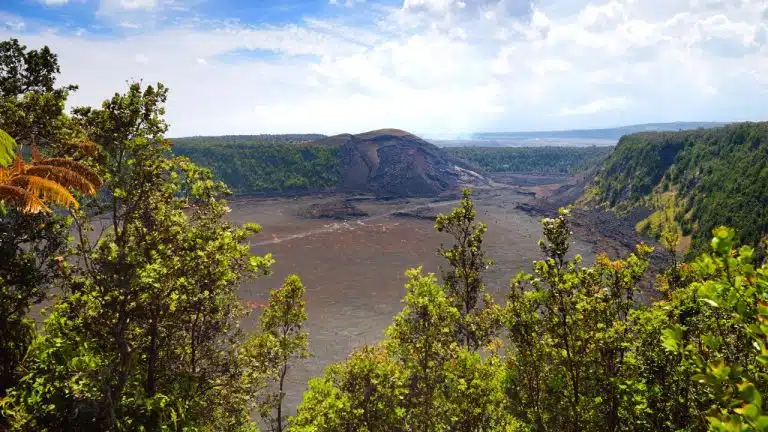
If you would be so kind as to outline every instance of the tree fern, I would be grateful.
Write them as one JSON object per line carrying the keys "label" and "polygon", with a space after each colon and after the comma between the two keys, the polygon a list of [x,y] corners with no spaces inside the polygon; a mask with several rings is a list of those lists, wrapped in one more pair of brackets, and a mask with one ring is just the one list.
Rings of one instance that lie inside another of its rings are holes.
{"label": "tree fern", "polygon": [[69,190],[92,196],[101,184],[99,176],[92,170],[82,163],[64,158],[54,158],[44,159],[34,147],[32,150],[33,162],[29,165],[17,154],[14,159],[11,167],[0,168],[0,202],[12,204],[24,212],[31,213],[50,212],[49,204],[67,207],[78,208],[78,202]]}
{"label": "tree fern", "polygon": [[32,175],[16,175],[9,180],[7,185],[21,188],[38,198],[44,203],[60,205],[66,207],[78,208],[78,202],[70,192],[62,185],[54,181]]}

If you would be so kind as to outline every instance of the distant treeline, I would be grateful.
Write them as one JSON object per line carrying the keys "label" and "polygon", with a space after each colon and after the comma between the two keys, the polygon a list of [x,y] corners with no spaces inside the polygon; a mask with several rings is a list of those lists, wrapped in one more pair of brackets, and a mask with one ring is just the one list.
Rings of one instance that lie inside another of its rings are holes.
{"label": "distant treeline", "polygon": [[624,135],[641,132],[652,131],[676,131],[689,130],[703,128],[711,128],[725,125],[727,123],[717,122],[674,122],[670,123],[656,123],[633,125],[613,128],[595,129],[549,131],[515,132],[477,133],[471,135],[473,139],[490,140],[506,140],[542,138],[598,139],[609,139],[618,140]]}
{"label": "distant treeline", "polygon": [[594,146],[590,147],[457,147],[443,149],[455,156],[472,162],[489,172],[532,172],[546,174],[569,174],[580,171],[597,164],[612,151],[614,147],[603,147]]}
{"label": "distant treeline", "polygon": [[257,135],[233,135],[211,136],[196,136],[170,139],[175,143],[185,146],[200,146],[207,147],[213,145],[220,145],[243,144],[247,145],[260,144],[290,144],[314,141],[327,137],[325,135],[319,134],[259,134]]}
{"label": "distant treeline", "polygon": [[595,187],[591,192],[602,203],[621,212],[640,205],[648,206],[657,212],[637,228],[658,237],[665,230],[676,229],[684,236],[692,235],[693,252],[704,250],[714,228],[720,225],[728,225],[735,228],[742,243],[756,245],[768,230],[768,122],[754,123],[738,123],[715,129],[657,133],[651,132],[629,135],[622,138],[599,172]]}
{"label": "distant treeline", "polygon": [[323,135],[293,135],[258,135],[178,138],[172,139],[174,152],[178,155],[186,156],[195,163],[211,169],[217,177],[231,187],[236,194],[247,194],[269,192],[315,190],[329,189],[337,185],[341,175],[341,167],[337,148],[309,145],[305,143],[324,137]]}

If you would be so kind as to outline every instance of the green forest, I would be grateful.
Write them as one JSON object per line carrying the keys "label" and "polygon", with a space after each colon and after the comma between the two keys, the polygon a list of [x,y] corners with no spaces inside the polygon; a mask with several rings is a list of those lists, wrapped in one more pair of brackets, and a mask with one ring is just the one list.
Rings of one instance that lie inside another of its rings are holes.
{"label": "green forest", "polygon": [[[97,106],[63,110],[72,87],[57,87],[58,59],[49,49],[30,50],[14,39],[0,43],[0,281],[0,430],[21,431],[511,431],[767,431],[766,394],[768,390],[768,267],[749,245],[740,245],[738,231],[720,225],[709,232],[706,250],[686,261],[675,259],[659,274],[647,274],[652,247],[642,244],[620,259],[599,253],[593,265],[568,252],[572,243],[569,208],[541,221],[540,258],[527,270],[511,276],[504,302],[495,302],[486,290],[484,276],[494,263],[483,247],[487,226],[478,219],[469,189],[451,212],[437,216],[434,227],[447,241],[437,252],[446,262],[442,274],[425,274],[421,268],[406,269],[403,305],[380,342],[356,348],[348,357],[311,380],[295,415],[286,416],[284,384],[298,361],[311,357],[304,287],[300,275],[287,276],[259,311],[256,329],[246,333],[239,327],[242,317],[256,312],[236,296],[242,282],[271,274],[272,254],[252,255],[249,241],[262,230],[256,222],[238,226],[227,220],[229,188],[206,169],[173,153],[164,116],[168,88],[135,82]],[[658,296],[651,302],[638,301],[648,278],[654,279]],[[754,124],[741,129],[740,146],[755,145]],[[675,252],[675,236],[663,236],[662,247]],[[37,326],[31,313],[42,305],[46,310]]]}
{"label": "green forest", "polygon": [[600,204],[616,210],[621,213],[638,206],[646,206],[654,211],[650,218],[639,225],[640,230],[657,237],[666,231],[675,231],[677,235],[691,237],[693,254],[706,250],[712,230],[723,223],[737,230],[737,240],[745,244],[759,245],[768,231],[768,141],[768,122],[755,123],[738,123],[719,128],[674,132],[648,132],[624,136],[601,168],[590,196]]}
{"label": "green forest", "polygon": [[324,137],[321,135],[251,135],[245,136],[202,137],[178,138],[172,140],[174,154],[185,156],[195,163],[212,170],[216,177],[231,187],[235,193],[248,194],[268,192],[313,191],[325,190],[335,187],[341,179],[341,169],[338,148],[310,145],[305,143]]}
{"label": "green forest", "polygon": [[444,150],[458,157],[474,163],[487,172],[539,173],[544,174],[572,174],[596,165],[612,151],[613,147],[604,147],[592,146],[590,147],[449,147]]}

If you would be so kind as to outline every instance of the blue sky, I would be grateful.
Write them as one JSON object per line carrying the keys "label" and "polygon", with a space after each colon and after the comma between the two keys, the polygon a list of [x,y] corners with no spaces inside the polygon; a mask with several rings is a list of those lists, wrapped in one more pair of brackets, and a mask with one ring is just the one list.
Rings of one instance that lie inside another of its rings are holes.
{"label": "blue sky", "polygon": [[171,135],[314,132],[330,134],[393,127],[432,137],[449,137],[479,131],[542,130],[605,127],[645,122],[767,120],[768,108],[768,2],[761,0],[206,0],[3,0],[0,4],[0,38],[16,37],[30,47],[50,46],[59,55],[62,71],[61,82],[78,84],[81,88],[71,96],[71,105],[94,105],[125,87],[127,80],[161,81],[170,88],[167,113]]}

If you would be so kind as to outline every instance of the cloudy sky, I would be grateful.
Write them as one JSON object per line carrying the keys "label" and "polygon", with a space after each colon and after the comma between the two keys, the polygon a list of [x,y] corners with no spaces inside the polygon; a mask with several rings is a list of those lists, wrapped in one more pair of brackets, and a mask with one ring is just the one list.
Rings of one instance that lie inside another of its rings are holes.
{"label": "cloudy sky", "polygon": [[145,83],[162,82],[170,88],[167,117],[171,125],[170,135],[313,132],[330,134],[393,127],[435,137],[478,131],[542,130],[607,127],[644,122],[768,120],[768,2],[764,0],[167,0],[1,0],[0,5],[0,38],[16,37],[29,47],[49,46],[59,54],[63,82],[81,86],[71,98],[72,105],[92,105],[125,88],[127,79],[143,79]]}

